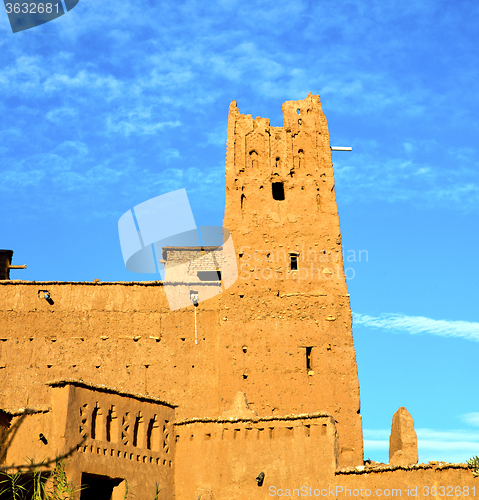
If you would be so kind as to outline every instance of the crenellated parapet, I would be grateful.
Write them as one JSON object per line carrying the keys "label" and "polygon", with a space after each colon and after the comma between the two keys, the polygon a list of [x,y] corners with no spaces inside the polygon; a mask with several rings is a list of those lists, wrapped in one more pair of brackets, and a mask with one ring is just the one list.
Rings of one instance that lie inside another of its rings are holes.
{"label": "crenellated parapet", "polygon": [[[265,488],[261,488],[256,478],[261,474],[265,485],[282,485],[290,483],[296,478],[302,478],[303,483],[313,487],[324,483],[325,479],[332,477],[337,466],[339,451],[335,422],[330,414],[318,412],[310,414],[240,418],[194,419],[175,422],[176,455],[175,482],[177,486],[177,499],[195,498],[194,493],[201,488],[206,488],[214,498],[238,498],[261,499],[265,498]],[[181,480],[187,476],[189,481]]]}
{"label": "crenellated parapet", "polygon": [[25,467],[31,461],[37,464],[44,464],[51,469],[54,465],[56,456],[65,461],[68,478],[76,484],[85,483],[85,477],[104,476],[121,478],[129,483],[131,487],[141,485],[142,491],[149,492],[153,498],[157,485],[163,492],[159,498],[166,500],[174,491],[173,477],[175,449],[173,426],[175,415],[174,405],[149,396],[122,391],[117,389],[76,380],[58,380],[48,384],[51,388],[51,404],[47,407],[3,411],[3,415],[8,417],[2,433],[8,436],[2,455],[4,463],[10,466]]}

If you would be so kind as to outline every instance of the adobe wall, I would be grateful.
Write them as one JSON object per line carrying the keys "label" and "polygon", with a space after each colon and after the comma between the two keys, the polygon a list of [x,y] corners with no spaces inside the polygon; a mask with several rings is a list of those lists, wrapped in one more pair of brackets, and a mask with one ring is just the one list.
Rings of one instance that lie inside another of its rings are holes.
{"label": "adobe wall", "polygon": [[[177,500],[188,500],[199,497],[202,492],[205,498],[248,500],[267,498],[269,486],[273,484],[282,484],[296,477],[307,478],[313,487],[324,483],[324,477],[332,477],[336,468],[339,451],[334,420],[327,414],[304,414],[295,416],[234,419],[218,419],[175,422],[176,446],[176,458],[175,479]],[[259,485],[256,479],[263,471],[264,479]]]}
{"label": "adobe wall", "polygon": [[[57,457],[63,457],[68,480],[79,487],[82,482],[82,473],[98,475],[128,481],[131,494],[143,498],[154,498],[157,485],[160,491],[159,499],[165,500],[174,497],[174,467],[175,443],[173,433],[174,409],[169,404],[142,396],[122,394],[105,388],[89,386],[85,384],[60,381],[51,385],[51,406],[37,410],[32,414],[18,415],[13,417],[4,463],[9,466],[22,466],[32,461],[37,464],[50,462]],[[55,464],[49,463],[49,469]]]}
{"label": "adobe wall", "polygon": [[[0,281],[0,373],[2,378],[0,407],[13,408],[50,404],[50,389],[45,385],[49,380],[73,378],[133,392],[152,395],[179,405],[178,414],[182,418],[204,415],[218,415],[216,358],[219,308],[212,299],[199,305],[197,315],[198,344],[194,344],[195,329],[193,304],[189,308],[170,312],[161,283],[27,283]],[[53,304],[42,298],[44,289],[49,291]]]}
{"label": "adobe wall", "polygon": [[[223,293],[197,305],[197,331],[195,336],[194,305],[173,312],[169,309],[164,288],[159,282],[111,283],[77,283],[0,281],[0,407],[32,406],[49,402],[50,395],[44,384],[50,379],[73,378],[157,397],[177,404],[177,418],[216,417],[231,405],[238,390],[246,393],[250,406],[261,417],[327,411],[336,419],[340,450],[339,466],[362,464],[363,456],[358,377],[352,334],[350,304],[343,268],[342,252],[327,125],[318,96],[309,96],[304,101],[290,101],[283,105],[285,127],[269,127],[269,120],[240,114],[234,102],[230,106],[227,143],[225,227],[230,230],[238,256],[239,279]],[[273,185],[283,184],[284,200],[273,199]],[[291,269],[290,254],[297,255],[297,270]],[[177,286],[197,288],[197,283]],[[51,301],[44,297],[47,289]]]}
{"label": "adobe wall", "polygon": [[[57,443],[55,438],[56,430],[55,423],[51,413],[51,406],[44,406],[25,410],[9,410],[2,415],[8,417],[2,430],[5,440],[3,439],[0,447],[1,465],[7,467],[23,466],[27,465],[32,461],[35,463],[45,462],[55,456]],[[40,438],[43,436],[48,436],[44,442]]]}
{"label": "adobe wall", "polygon": [[337,471],[332,485],[333,489],[337,486],[344,489],[335,490],[335,498],[339,500],[352,497],[364,499],[379,498],[410,498],[417,499],[432,498],[439,499],[450,498],[461,499],[468,498],[472,499],[479,496],[479,480],[473,476],[472,471],[464,464],[451,464],[435,462],[410,466],[380,466],[368,468],[361,470]]}

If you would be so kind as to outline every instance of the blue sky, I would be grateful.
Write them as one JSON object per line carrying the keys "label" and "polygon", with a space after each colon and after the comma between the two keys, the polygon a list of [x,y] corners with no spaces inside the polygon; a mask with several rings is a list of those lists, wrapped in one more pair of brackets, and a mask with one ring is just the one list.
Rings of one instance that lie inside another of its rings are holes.
{"label": "blue sky", "polygon": [[409,3],[396,0],[253,1],[113,2],[82,0],[70,13],[39,27],[12,35],[6,12],[0,13],[0,208],[2,213],[0,248],[14,249],[14,264],[28,264],[28,270],[12,272],[12,277],[33,280],[137,280],[138,276],[125,270],[118,240],[117,221],[123,213],[145,199],[186,187],[198,225],[221,225],[223,216],[225,143],[228,105],[235,98],[241,112],[271,118],[271,125],[282,126],[281,103],[306,97],[309,91],[320,96],[329,125],[332,145],[353,146],[353,153],[333,153],[338,203],[345,255],[351,256],[349,280],[361,390],[366,458],[387,462],[388,437],[393,412],[405,405],[413,416],[418,434],[420,460],[463,461],[479,453],[479,417],[477,374],[479,347],[479,319],[476,284],[479,280],[477,261],[479,196],[478,152],[479,4],[469,1],[424,0]]}

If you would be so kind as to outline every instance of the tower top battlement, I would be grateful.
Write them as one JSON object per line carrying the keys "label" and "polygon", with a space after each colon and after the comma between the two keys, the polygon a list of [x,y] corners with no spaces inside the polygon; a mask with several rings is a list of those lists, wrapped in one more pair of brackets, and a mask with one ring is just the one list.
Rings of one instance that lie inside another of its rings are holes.
{"label": "tower top battlement", "polygon": [[[331,151],[327,121],[323,113],[319,96],[310,94],[304,100],[288,101],[282,105],[284,127],[271,127],[268,119],[241,114],[234,100],[229,109],[226,168],[226,201],[224,226],[230,230],[237,248],[247,247],[254,253],[272,257],[283,251],[283,272],[299,270],[299,262],[307,264],[309,278],[325,270],[315,265],[320,259],[335,266],[336,272],[334,279],[336,292],[347,294],[344,275],[338,212],[335,195]],[[309,288],[318,287],[308,279]]]}

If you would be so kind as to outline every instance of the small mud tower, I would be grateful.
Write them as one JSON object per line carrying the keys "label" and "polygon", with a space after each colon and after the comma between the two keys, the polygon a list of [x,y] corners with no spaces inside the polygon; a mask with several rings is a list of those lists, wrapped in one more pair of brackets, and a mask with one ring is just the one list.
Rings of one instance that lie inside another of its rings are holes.
{"label": "small mud tower", "polygon": [[231,231],[238,256],[239,278],[234,286],[221,295],[219,350],[219,407],[229,408],[237,391],[245,392],[250,406],[259,416],[297,414],[318,411],[328,411],[336,418],[339,437],[339,466],[362,465],[363,455],[358,376],[352,333],[352,319],[343,263],[340,231],[327,122],[322,110],[319,96],[308,95],[305,100],[284,102],[283,107],[284,127],[271,127],[268,119],[239,114],[235,100],[230,105],[227,142],[225,227]]}

